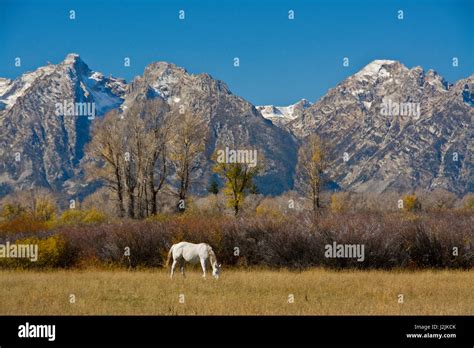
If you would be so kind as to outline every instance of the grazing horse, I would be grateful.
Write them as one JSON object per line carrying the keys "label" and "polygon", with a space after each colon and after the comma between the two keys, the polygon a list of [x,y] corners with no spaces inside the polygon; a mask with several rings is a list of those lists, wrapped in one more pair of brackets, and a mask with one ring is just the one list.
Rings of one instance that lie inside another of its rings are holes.
{"label": "grazing horse", "polygon": [[172,245],[168,254],[166,265],[168,266],[172,257],[173,260],[170,277],[172,278],[177,264],[179,263],[182,275],[185,276],[184,271],[185,262],[188,262],[192,264],[196,264],[200,262],[203,272],[203,278],[206,278],[206,261],[209,259],[212,269],[212,276],[214,276],[217,280],[219,277],[221,265],[217,263],[216,256],[211,247],[211,246],[205,243],[196,244],[185,242],[182,242]]}

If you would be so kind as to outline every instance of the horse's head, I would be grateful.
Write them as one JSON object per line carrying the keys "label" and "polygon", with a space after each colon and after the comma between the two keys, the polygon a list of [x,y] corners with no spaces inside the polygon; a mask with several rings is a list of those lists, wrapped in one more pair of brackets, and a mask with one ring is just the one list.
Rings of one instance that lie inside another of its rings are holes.
{"label": "horse's head", "polygon": [[216,263],[213,268],[212,276],[216,278],[217,279],[218,279],[221,271],[221,264],[218,264]]}

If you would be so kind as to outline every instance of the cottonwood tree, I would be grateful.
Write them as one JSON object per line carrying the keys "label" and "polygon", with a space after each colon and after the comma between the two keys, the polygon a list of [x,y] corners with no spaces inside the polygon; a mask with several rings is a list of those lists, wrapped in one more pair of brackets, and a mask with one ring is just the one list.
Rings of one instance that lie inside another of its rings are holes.
{"label": "cottonwood tree", "polygon": [[254,178],[261,173],[264,168],[262,164],[264,156],[260,155],[257,162],[258,163],[255,167],[249,163],[227,163],[216,160],[218,159],[217,152],[212,157],[215,163],[213,171],[222,177],[224,181],[223,193],[227,196],[227,205],[233,209],[236,216],[238,215],[244,201],[246,194],[248,194],[250,190],[256,190],[256,187],[254,183]]}
{"label": "cottonwood tree", "polygon": [[170,161],[175,171],[177,179],[177,190],[176,194],[180,200],[185,201],[192,179],[192,175],[200,166],[205,161],[204,154],[205,144],[207,136],[207,128],[204,120],[188,112],[173,112],[173,123],[169,154]]}
{"label": "cottonwood tree", "polygon": [[157,195],[163,187],[169,171],[169,142],[171,138],[173,119],[173,115],[170,111],[168,105],[160,99],[155,99],[145,104],[144,108],[145,120],[147,127],[146,135],[145,135],[147,146],[145,169],[146,177],[146,190],[145,194],[147,202],[147,215],[156,215],[158,211]]}
{"label": "cottonwood tree", "polygon": [[163,186],[167,173],[167,144],[171,127],[166,103],[159,99],[153,99],[134,104],[121,114],[116,110],[111,111],[102,118],[95,121],[92,132],[92,139],[86,150],[87,156],[92,160],[87,166],[86,170],[89,177],[101,179],[110,188],[116,193],[119,215],[134,218],[146,217],[157,213],[157,194]]}
{"label": "cottonwood tree", "polygon": [[157,214],[157,196],[164,184],[168,171],[168,144],[170,140],[171,118],[168,112],[168,106],[160,99],[153,99],[132,106],[126,111],[125,116],[127,126],[124,135],[129,156],[129,160],[125,162],[124,178],[126,183],[129,208],[129,218],[140,217]]}
{"label": "cottonwood tree", "polygon": [[318,135],[312,134],[306,138],[298,152],[298,161],[297,170],[302,180],[302,185],[305,192],[312,201],[313,211],[318,211],[321,207],[321,190],[323,182],[323,174],[328,165],[327,158],[327,148]]}
{"label": "cottonwood tree", "polygon": [[88,179],[101,179],[105,184],[105,186],[112,190],[116,195],[118,212],[120,217],[125,216],[124,195],[125,197],[124,186],[124,171],[123,164],[125,155],[123,137],[124,122],[121,122],[121,117],[117,110],[112,110],[105,115],[102,119],[96,117],[91,133],[91,141],[86,148],[86,155],[90,160],[86,165],[86,172]]}
{"label": "cottonwood tree", "polygon": [[127,213],[128,211],[128,217],[133,218],[137,217],[141,215],[137,205],[137,200],[143,183],[141,179],[143,176],[143,167],[145,147],[143,140],[143,135],[145,130],[144,123],[139,114],[135,114],[139,110],[129,109],[126,115],[127,119],[127,127],[125,127],[123,136],[125,144],[125,149],[123,167],[124,179],[128,204]]}
{"label": "cottonwood tree", "polygon": [[417,190],[416,195],[419,199],[423,207],[423,209],[428,211],[433,210],[442,210],[451,209],[455,206],[458,199],[456,195],[453,193],[441,188],[438,188],[432,191],[422,190]]}

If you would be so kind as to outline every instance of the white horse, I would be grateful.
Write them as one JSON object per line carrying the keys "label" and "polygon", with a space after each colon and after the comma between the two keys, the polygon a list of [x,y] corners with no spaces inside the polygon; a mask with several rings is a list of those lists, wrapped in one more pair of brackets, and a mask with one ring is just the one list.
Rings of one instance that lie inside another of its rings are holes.
{"label": "white horse", "polygon": [[221,265],[217,263],[216,256],[211,247],[211,246],[205,243],[196,244],[185,242],[182,242],[172,245],[168,254],[166,265],[168,266],[172,257],[173,260],[170,277],[172,278],[177,264],[180,264],[181,273],[185,276],[184,270],[185,262],[188,262],[192,264],[196,264],[200,262],[203,272],[203,278],[206,278],[206,261],[209,259],[212,269],[212,275],[218,280],[220,272]]}

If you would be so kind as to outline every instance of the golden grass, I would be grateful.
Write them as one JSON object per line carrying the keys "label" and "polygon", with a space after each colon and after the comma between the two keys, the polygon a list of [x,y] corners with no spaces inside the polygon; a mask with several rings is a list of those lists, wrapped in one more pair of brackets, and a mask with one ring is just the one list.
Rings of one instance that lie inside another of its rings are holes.
{"label": "golden grass", "polygon": [[[313,269],[304,272],[259,270],[225,270],[219,281],[212,278],[203,280],[198,272],[188,272],[186,280],[179,274],[171,281],[164,270],[119,271],[93,270],[69,270],[36,272],[30,271],[0,271],[0,315],[199,315],[376,315],[474,315],[474,270],[468,271],[340,271]],[[398,304],[398,294],[404,294],[404,304]],[[72,293],[77,299],[72,305],[69,301]],[[290,293],[294,295],[294,303],[288,303]],[[184,295],[185,304],[179,302],[180,294]]]}

